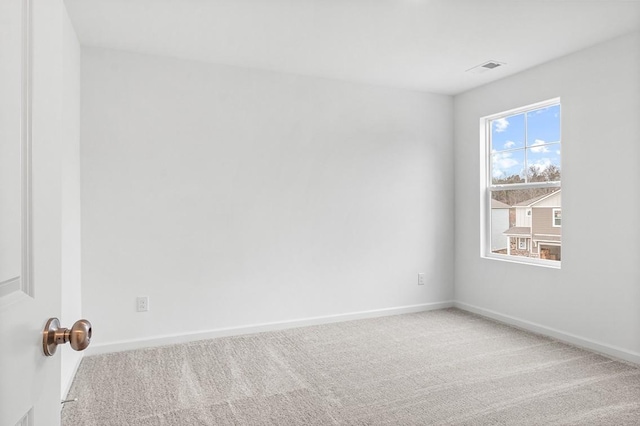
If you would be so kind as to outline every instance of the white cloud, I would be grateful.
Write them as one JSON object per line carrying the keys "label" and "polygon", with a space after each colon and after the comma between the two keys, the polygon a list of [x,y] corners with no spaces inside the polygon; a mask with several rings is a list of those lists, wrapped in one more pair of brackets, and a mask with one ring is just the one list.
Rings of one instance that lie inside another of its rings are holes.
{"label": "white cloud", "polygon": [[554,166],[559,168],[559,164],[556,160],[548,158],[542,158],[533,163],[529,163],[529,167],[534,167],[539,174],[541,174],[546,171],[549,167]]}
{"label": "white cloud", "polygon": [[549,152],[549,150],[547,146],[543,145],[547,143],[546,142],[542,140],[536,139],[534,143],[531,146],[531,151],[535,153],[545,153]]}
{"label": "white cloud", "polygon": [[512,141],[508,141],[504,144],[504,148],[507,149],[512,147],[516,145],[516,143]]}
{"label": "white cloud", "polygon": [[504,132],[507,128],[509,124],[508,120],[505,118],[499,118],[501,119],[494,120],[495,126],[495,131],[499,133]]}
{"label": "white cloud", "polygon": [[545,171],[552,163],[552,161],[548,158],[543,158],[539,160],[537,160],[534,164],[530,164],[530,167],[535,167],[535,168],[539,174]]}
{"label": "white cloud", "polygon": [[512,158],[512,152],[503,152],[501,153],[494,153],[492,157],[492,173],[493,177],[498,178],[507,176],[514,173],[507,173],[507,170],[513,167],[518,165],[519,163],[516,159]]}

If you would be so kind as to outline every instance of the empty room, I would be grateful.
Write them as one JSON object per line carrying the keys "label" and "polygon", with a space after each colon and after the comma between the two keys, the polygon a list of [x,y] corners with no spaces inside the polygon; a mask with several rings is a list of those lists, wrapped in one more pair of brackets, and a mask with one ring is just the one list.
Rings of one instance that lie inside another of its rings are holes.
{"label": "empty room", "polygon": [[640,138],[640,0],[4,0],[0,5],[0,418],[0,426],[231,425],[640,425]]}

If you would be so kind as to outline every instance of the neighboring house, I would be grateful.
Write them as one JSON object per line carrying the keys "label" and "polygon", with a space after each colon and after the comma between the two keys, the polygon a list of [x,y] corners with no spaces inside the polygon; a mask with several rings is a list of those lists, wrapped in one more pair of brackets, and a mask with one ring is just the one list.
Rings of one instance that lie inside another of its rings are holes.
{"label": "neighboring house", "polygon": [[495,252],[507,254],[508,238],[504,233],[509,229],[510,225],[509,216],[510,206],[498,200],[492,199],[491,204],[491,251],[495,253]]}
{"label": "neighboring house", "polygon": [[503,233],[508,239],[507,254],[553,260],[561,260],[561,189],[552,193],[537,197],[514,205],[516,219],[515,225]]}

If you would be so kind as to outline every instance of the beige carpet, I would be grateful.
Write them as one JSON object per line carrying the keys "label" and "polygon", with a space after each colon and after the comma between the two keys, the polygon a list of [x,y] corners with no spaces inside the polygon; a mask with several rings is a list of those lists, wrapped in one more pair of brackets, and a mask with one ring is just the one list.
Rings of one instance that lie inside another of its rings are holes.
{"label": "beige carpet", "polygon": [[62,417],[64,426],[87,425],[477,425],[640,425],[640,371],[637,367],[497,323],[454,309],[355,321],[126,352],[84,358],[68,396],[80,399],[65,406]]}

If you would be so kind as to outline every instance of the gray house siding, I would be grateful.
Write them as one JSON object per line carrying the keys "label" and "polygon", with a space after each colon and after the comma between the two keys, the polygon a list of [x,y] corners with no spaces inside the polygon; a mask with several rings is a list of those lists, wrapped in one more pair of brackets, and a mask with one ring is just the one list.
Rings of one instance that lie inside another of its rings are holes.
{"label": "gray house siding", "polygon": [[534,234],[538,234],[561,235],[561,227],[554,227],[553,224],[552,213],[553,209],[545,207],[543,208],[535,208],[534,206],[532,214],[532,229],[534,230]]}

